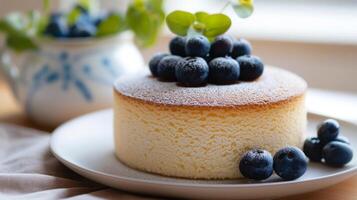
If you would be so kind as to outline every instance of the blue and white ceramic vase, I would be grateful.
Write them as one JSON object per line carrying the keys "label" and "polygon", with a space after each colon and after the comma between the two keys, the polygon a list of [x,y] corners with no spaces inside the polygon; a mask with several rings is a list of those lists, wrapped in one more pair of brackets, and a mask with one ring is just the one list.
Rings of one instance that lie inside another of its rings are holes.
{"label": "blue and white ceramic vase", "polygon": [[99,39],[45,40],[37,41],[39,49],[35,51],[28,51],[20,55],[18,65],[15,65],[5,51],[1,51],[1,68],[13,90],[14,95],[26,111],[26,114],[35,122],[41,125],[54,127],[70,119],[79,115],[100,109],[107,108],[112,106],[112,85],[114,80],[119,77],[127,74],[134,73],[144,68],[144,61],[138,49],[133,43],[131,33],[123,33],[114,37]]}

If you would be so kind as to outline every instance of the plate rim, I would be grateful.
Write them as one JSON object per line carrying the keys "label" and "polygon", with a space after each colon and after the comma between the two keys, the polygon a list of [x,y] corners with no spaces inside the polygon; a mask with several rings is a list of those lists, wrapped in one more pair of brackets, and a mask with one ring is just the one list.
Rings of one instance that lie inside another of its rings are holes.
{"label": "plate rim", "polygon": [[[183,183],[179,182],[163,181],[147,179],[142,179],[110,174],[100,171],[89,169],[69,160],[64,158],[56,153],[54,142],[57,137],[61,134],[60,130],[64,128],[64,127],[82,120],[85,118],[89,118],[96,115],[108,113],[109,114],[113,114],[113,109],[107,109],[89,113],[75,118],[64,123],[55,129],[52,133],[50,141],[50,150],[53,155],[62,163],[77,173],[77,170],[86,172],[96,176],[102,176],[114,179],[119,179],[123,181],[145,184],[150,184],[172,186],[188,187],[203,188],[201,187],[210,188],[249,188],[253,187],[258,188],[271,187],[275,187],[293,185],[316,182],[325,181],[337,176],[341,177],[343,176],[345,177],[351,175],[356,174],[357,170],[357,165],[351,167],[351,168],[335,173],[314,178],[310,178],[303,180],[298,179],[290,181],[269,182],[259,183],[236,183],[232,184],[220,183],[213,184],[201,183]],[[332,118],[327,116],[322,115],[308,112],[308,115],[316,117],[325,118]],[[353,123],[338,119],[338,121],[348,125],[353,126],[357,129],[357,125]],[[176,179],[183,179],[185,178],[178,178],[166,176],[166,177]],[[141,172],[151,174],[151,173],[134,169]],[[197,180],[195,179],[185,179],[187,180]],[[204,180],[202,179],[196,179],[199,180]],[[154,174],[160,176],[162,175]],[[124,164],[125,166],[130,167]]]}

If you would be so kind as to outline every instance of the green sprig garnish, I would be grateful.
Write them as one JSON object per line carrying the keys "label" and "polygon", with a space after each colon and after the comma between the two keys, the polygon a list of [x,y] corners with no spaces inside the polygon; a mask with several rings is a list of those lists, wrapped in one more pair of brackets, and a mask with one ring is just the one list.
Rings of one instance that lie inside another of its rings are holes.
{"label": "green sprig garnish", "polygon": [[114,13],[109,16],[103,21],[98,25],[97,30],[96,36],[99,37],[103,37],[109,35],[115,34],[124,31],[126,26],[124,17],[118,13]]}
{"label": "green sprig garnish", "polygon": [[[165,18],[165,14],[163,10],[163,0],[134,0],[129,6],[127,13],[112,13],[101,22],[97,27],[96,37],[103,37],[119,33],[128,30],[134,32],[136,40],[139,44],[146,47],[155,43],[161,27]],[[38,11],[33,11],[25,14],[18,12],[10,14],[0,20],[0,31],[6,36],[6,45],[8,48],[19,52],[38,48],[35,42],[35,38],[39,38],[44,36],[44,31],[49,21],[51,5],[51,0],[43,0],[43,5],[42,16]],[[91,0],[77,0],[77,6],[76,6],[66,14],[66,21],[69,26],[77,22],[80,16],[83,15],[83,9],[88,10],[89,14],[95,8],[96,4]]]}
{"label": "green sprig garnish", "polygon": [[172,32],[178,35],[183,36],[200,33],[205,36],[211,40],[217,36],[222,34],[226,32],[230,28],[231,24],[231,19],[226,15],[222,13],[230,4],[238,16],[244,18],[248,17],[252,14],[254,9],[253,4],[253,0],[228,0],[224,6],[220,13],[210,14],[205,12],[201,12],[191,13],[186,11],[178,10],[172,12],[166,17],[166,21],[167,25]]}
{"label": "green sprig garnish", "polygon": [[166,22],[170,30],[174,33],[181,36],[186,36],[192,28],[196,32],[204,35],[209,38],[217,36],[224,33],[229,29],[231,25],[231,21],[229,17],[225,15],[220,13],[214,14],[210,14],[203,12],[191,13],[184,11],[175,11],[167,15]]}
{"label": "green sprig garnish", "polygon": [[187,35],[189,29],[194,23],[196,19],[195,15],[191,13],[184,11],[183,11],[178,10],[171,13],[166,17],[166,21],[167,25],[172,32],[178,35],[183,36]]}
{"label": "green sprig garnish", "polygon": [[30,39],[38,34],[38,28],[40,24],[40,20],[39,13],[31,12],[26,14],[16,13],[12,13],[7,16],[0,21],[0,31],[6,33],[6,45],[12,49],[16,51],[22,51],[26,49],[36,49],[37,45]]}

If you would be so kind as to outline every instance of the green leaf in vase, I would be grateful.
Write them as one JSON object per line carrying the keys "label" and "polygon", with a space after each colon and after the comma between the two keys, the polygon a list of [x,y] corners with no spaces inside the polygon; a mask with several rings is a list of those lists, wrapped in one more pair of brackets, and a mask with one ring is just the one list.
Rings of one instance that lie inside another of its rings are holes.
{"label": "green leaf in vase", "polygon": [[25,18],[28,20],[26,30],[27,34],[34,36],[38,35],[40,30],[38,29],[42,28],[41,26],[43,22],[43,16],[39,13],[41,12],[35,11],[29,11],[31,12],[27,13]]}
{"label": "green leaf in vase", "polygon": [[254,11],[253,0],[239,0],[238,3],[233,3],[232,6],[235,12],[238,16],[242,18],[246,18],[252,15],[253,11]]}
{"label": "green leaf in vase", "polygon": [[231,24],[231,19],[227,16],[223,14],[212,14],[203,18],[202,23],[205,24],[205,29],[203,33],[206,36],[210,38],[210,37],[214,37],[220,35],[224,33],[230,28]]}
{"label": "green leaf in vase", "polygon": [[46,15],[47,14],[50,12],[51,3],[51,0],[43,0],[42,5],[43,3],[43,11]]}
{"label": "green leaf in vase", "polygon": [[36,49],[37,47],[37,45],[33,43],[33,41],[28,37],[24,35],[20,34],[16,34],[14,35],[8,35],[8,37],[6,39],[6,45],[13,50],[17,52],[21,52],[30,49]]}
{"label": "green leaf in vase", "polygon": [[162,10],[163,0],[147,0],[146,2],[146,6],[147,6],[149,10],[157,11],[158,12],[162,12]]}
{"label": "green leaf in vase", "polygon": [[[31,49],[35,49],[37,48],[36,44],[32,41],[31,37],[36,34],[36,30],[38,17],[34,17],[35,15],[30,13],[26,15],[19,13],[11,13],[0,21],[0,32],[3,32],[6,36],[6,43],[7,47],[19,52],[24,50]],[[32,16],[32,18],[28,16]]]}
{"label": "green leaf in vase", "polygon": [[67,15],[67,22],[70,26],[71,25],[75,24],[77,20],[81,15],[81,11],[77,6],[73,8]]}
{"label": "green leaf in vase", "polygon": [[[149,46],[155,43],[157,36],[159,33],[160,28],[164,21],[165,15],[162,9],[162,5],[160,6],[156,4],[163,2],[161,1],[153,0],[144,2],[143,0],[135,0],[133,4],[129,6],[126,16],[126,20],[129,27],[135,34],[137,43],[142,46]],[[155,2],[155,6],[154,6],[149,2]]]}
{"label": "green leaf in vase", "polygon": [[192,24],[194,23],[195,19],[195,15],[194,15],[191,13],[184,11],[177,10],[169,14],[166,18],[166,22],[170,30],[174,33],[181,36],[185,36],[187,33]]}
{"label": "green leaf in vase", "polygon": [[92,5],[91,0],[78,0],[78,4],[82,6],[84,8],[88,10],[90,10],[92,6],[90,5]]}
{"label": "green leaf in vase", "polygon": [[125,28],[125,22],[123,17],[118,13],[114,13],[109,16],[103,21],[99,24],[96,35],[99,37],[101,37],[118,33],[124,30]]}

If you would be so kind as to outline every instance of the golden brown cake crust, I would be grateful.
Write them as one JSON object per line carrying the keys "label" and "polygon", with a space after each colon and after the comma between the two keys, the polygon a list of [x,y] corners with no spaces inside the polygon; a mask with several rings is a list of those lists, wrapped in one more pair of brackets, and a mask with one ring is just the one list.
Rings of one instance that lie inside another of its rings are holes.
{"label": "golden brown cake crust", "polygon": [[162,82],[157,80],[146,72],[140,75],[122,77],[114,83],[115,91],[124,96],[151,103],[164,105],[198,107],[232,107],[255,106],[263,106],[293,99],[304,94],[307,88],[306,82],[298,76],[285,70],[273,67],[266,67],[262,76],[257,80],[253,82],[243,82],[230,85],[214,85],[210,84],[204,87],[182,87],[173,82]]}

